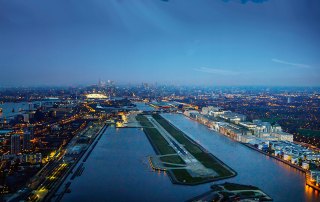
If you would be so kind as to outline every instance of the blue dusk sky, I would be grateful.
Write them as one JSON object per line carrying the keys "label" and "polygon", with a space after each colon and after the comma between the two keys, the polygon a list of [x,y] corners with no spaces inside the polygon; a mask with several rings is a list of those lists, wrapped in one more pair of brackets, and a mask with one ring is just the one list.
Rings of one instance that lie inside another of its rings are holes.
{"label": "blue dusk sky", "polygon": [[320,86],[320,0],[314,0],[80,0],[0,0],[0,86],[37,85],[70,85],[95,83],[99,80],[113,80],[119,83],[130,83],[153,82],[170,84],[224,85],[259,85],[282,86]]}

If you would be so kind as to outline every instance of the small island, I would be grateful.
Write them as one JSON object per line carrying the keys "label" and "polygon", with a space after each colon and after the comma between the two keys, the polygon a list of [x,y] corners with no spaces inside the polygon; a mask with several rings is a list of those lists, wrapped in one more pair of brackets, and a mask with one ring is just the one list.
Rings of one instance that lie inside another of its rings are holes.
{"label": "small island", "polygon": [[273,199],[257,187],[249,185],[245,185],[232,183],[225,182],[227,183],[214,185],[211,186],[211,190],[201,195],[189,200],[190,202],[197,201],[240,201],[244,200],[257,201],[273,201]]}

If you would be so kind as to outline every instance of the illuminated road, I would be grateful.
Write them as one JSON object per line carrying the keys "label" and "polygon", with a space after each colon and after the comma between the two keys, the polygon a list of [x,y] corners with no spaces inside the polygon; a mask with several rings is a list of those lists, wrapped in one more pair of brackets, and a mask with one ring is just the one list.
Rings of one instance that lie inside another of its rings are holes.
{"label": "illuminated road", "polygon": [[[31,197],[31,201],[41,201],[45,200],[46,201],[53,197],[56,191],[65,178],[69,173],[70,169],[73,169],[77,162],[73,160],[69,162],[64,160],[65,154],[66,156],[66,151],[77,145],[77,141],[81,135],[87,132],[88,127],[80,132],[71,139],[66,149],[60,149],[52,156],[53,160],[47,163],[48,164],[42,168],[34,178],[35,179],[33,183],[28,185],[29,187],[35,189]],[[94,143],[99,138],[95,138],[103,132],[107,125],[105,125],[99,129],[98,133],[94,134],[91,134],[95,130],[92,130],[100,125],[93,127],[90,134],[93,139],[91,143]],[[76,158],[80,159],[86,153],[90,151],[89,149],[81,152]],[[91,144],[88,148],[93,145],[95,144]]]}

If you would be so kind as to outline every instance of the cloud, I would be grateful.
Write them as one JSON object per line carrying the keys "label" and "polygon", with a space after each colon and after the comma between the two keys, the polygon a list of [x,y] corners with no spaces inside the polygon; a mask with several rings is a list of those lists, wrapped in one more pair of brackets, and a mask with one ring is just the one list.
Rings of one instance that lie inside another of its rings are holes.
{"label": "cloud", "polygon": [[302,68],[309,68],[312,66],[305,64],[294,63],[282,60],[276,59],[272,59],[273,62],[283,64],[292,66]]}
{"label": "cloud", "polygon": [[202,67],[198,68],[194,68],[195,71],[207,73],[212,74],[227,75],[235,75],[239,74],[239,72],[228,70],[219,69],[213,68]]}

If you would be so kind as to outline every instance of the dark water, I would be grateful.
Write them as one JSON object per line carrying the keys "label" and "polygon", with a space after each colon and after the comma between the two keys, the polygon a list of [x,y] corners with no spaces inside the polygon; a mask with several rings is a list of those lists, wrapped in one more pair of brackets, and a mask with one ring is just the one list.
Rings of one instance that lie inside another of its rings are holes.
{"label": "dark water", "polygon": [[146,103],[141,102],[138,102],[134,103],[136,106],[136,108],[142,111],[154,111],[154,108],[149,106],[149,105],[144,104]]}
{"label": "dark water", "polygon": [[72,193],[65,194],[62,201],[153,201],[184,201],[209,189],[209,185],[203,185],[194,187],[177,185],[173,185],[167,175],[164,173],[153,172],[148,163],[146,156],[155,154],[142,130],[138,129],[117,129],[109,127],[101,139],[85,164],[85,169],[81,177],[75,178],[71,185]]}
{"label": "dark water", "polygon": [[240,143],[231,140],[213,131],[208,130],[206,127],[181,115],[173,114],[165,114],[164,116],[192,138],[197,141],[212,153],[238,172],[238,176],[227,181],[256,185],[272,197],[276,201],[320,201],[319,192],[305,186],[305,174],[287,165],[248,148]]}
{"label": "dark water", "polygon": [[[25,110],[29,107],[27,102],[20,102],[18,103],[9,102],[1,104],[0,103],[0,108],[2,108],[2,113],[0,113],[0,118],[4,118],[4,117],[8,118],[16,115],[22,113],[18,111],[21,110]],[[14,112],[13,110],[14,108]]]}
{"label": "dark water", "polygon": [[[103,136],[85,164],[85,169],[81,177],[75,178],[71,185],[72,192],[64,195],[63,201],[177,201],[184,201],[209,190],[209,184],[194,186],[189,186],[173,185],[168,177],[165,173],[152,172],[147,162],[146,156],[155,154],[143,132],[139,129],[117,129],[110,127]],[[227,181],[255,185],[259,187],[278,202],[289,201],[319,201],[319,194],[305,187],[304,182],[304,174],[284,164],[263,155],[240,144],[232,141],[181,115],[174,115],[168,114],[164,116],[176,124],[180,128],[219,158],[238,172],[238,176]]]}

